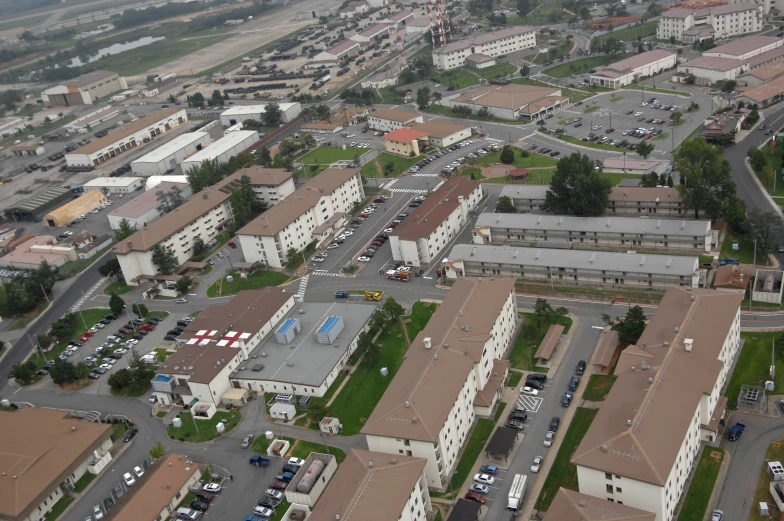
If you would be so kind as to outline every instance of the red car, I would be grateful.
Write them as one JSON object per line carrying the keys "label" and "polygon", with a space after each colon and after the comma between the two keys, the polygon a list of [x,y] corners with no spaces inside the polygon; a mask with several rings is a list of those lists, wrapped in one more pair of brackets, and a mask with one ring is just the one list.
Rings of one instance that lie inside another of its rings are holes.
{"label": "red car", "polygon": [[360,213],[358,217],[366,219],[369,218],[369,214],[365,213]]}
{"label": "red car", "polygon": [[84,343],[88,342],[89,338],[85,336],[83,336],[78,339],[79,341]]}
{"label": "red car", "polygon": [[273,481],[269,486],[269,488],[277,490],[284,490],[288,487],[288,483],[281,481]]}
{"label": "red car", "polygon": [[392,229],[396,228],[397,225],[393,223],[389,223],[387,226],[387,228],[392,228]]}
{"label": "red car", "polygon": [[644,140],[648,140],[652,138],[652,136],[653,135],[649,134],[643,137]]}
{"label": "red car", "polygon": [[89,330],[84,333],[85,338],[86,337],[91,337],[95,334],[90,331]]}
{"label": "red car", "polygon": [[149,324],[145,324],[139,329],[142,331],[154,331],[156,327],[157,326]]}
{"label": "red car", "polygon": [[482,504],[486,503],[485,502],[485,496],[474,492],[469,492],[463,497],[467,500],[473,501]]}
{"label": "red car", "polygon": [[383,246],[383,243],[380,241],[375,241],[370,244],[377,247],[379,247]]}
{"label": "red car", "polygon": [[229,241],[228,244],[232,249],[236,249],[236,247],[237,247],[235,243],[231,241]]}

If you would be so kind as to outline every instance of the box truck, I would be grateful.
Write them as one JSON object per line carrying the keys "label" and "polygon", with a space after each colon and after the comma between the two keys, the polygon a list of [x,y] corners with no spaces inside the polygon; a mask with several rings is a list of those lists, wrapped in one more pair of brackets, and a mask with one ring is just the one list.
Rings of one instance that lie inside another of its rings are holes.
{"label": "box truck", "polygon": [[522,504],[525,493],[527,482],[527,476],[522,474],[516,474],[509,492],[507,510],[519,513],[522,508]]}

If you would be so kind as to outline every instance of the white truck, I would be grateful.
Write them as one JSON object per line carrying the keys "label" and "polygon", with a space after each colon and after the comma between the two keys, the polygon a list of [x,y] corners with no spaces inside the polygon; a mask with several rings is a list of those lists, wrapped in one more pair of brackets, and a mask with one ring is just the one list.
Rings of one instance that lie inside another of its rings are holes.
{"label": "white truck", "polygon": [[516,474],[509,492],[507,510],[519,513],[522,508],[523,499],[525,494],[527,482],[527,475],[520,474]]}

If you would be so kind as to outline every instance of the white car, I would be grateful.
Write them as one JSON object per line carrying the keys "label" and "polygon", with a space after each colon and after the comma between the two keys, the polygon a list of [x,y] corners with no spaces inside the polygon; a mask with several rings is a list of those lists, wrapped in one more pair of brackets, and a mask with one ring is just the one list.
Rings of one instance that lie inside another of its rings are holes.
{"label": "white car", "polygon": [[74,233],[70,231],[65,231],[64,230],[63,235],[67,235],[69,237],[74,235]]}
{"label": "white car", "polygon": [[479,473],[481,474],[476,474],[473,479],[474,482],[487,485],[492,485],[494,482],[494,477],[490,475],[486,474],[483,474]]}
{"label": "white car", "polygon": [[265,491],[265,495],[270,498],[276,501],[281,501],[283,498],[283,493],[277,490],[272,489],[268,489]]}
{"label": "white car", "polygon": [[121,348],[116,349],[115,348],[114,353],[121,354],[125,354],[129,351],[125,348],[121,347]]}
{"label": "white car", "polygon": [[96,520],[96,521],[101,519],[105,516],[104,515],[103,511],[100,505],[95,505],[93,508],[93,514]]}
{"label": "white car", "polygon": [[135,339],[129,339],[126,343],[126,344],[130,344],[135,345],[139,343],[139,341]]}
{"label": "white car", "polygon": [[221,489],[221,485],[214,483],[209,483],[203,487],[203,491],[215,494],[213,493],[219,493]]}
{"label": "white car", "polygon": [[327,248],[328,250],[332,250],[336,249],[340,247],[340,245],[336,243],[331,243]]}
{"label": "white car", "polygon": [[538,473],[540,469],[543,462],[543,457],[541,456],[536,456],[534,459],[532,464],[530,468],[531,472],[536,473]]}
{"label": "white car", "polygon": [[326,260],[322,257],[315,257],[311,259],[313,261],[311,262],[321,263],[325,261]]}
{"label": "white car", "polygon": [[289,459],[288,463],[289,465],[293,465],[299,467],[303,466],[305,464],[305,460],[300,458],[293,457]]}
{"label": "white car", "polygon": [[525,386],[527,387],[523,387],[520,391],[520,394],[525,395],[534,396],[538,396],[539,392],[538,390],[531,387]]}
{"label": "white car", "polygon": [[133,471],[137,478],[141,478],[142,477],[144,473],[143,469],[139,466],[135,466],[133,469]]}
{"label": "white car", "polygon": [[363,263],[367,263],[371,261],[372,260],[368,257],[362,256],[358,258],[357,261]]}
{"label": "white car", "polygon": [[101,329],[105,328],[105,324],[101,323],[97,323],[94,327]]}
{"label": "white car", "polygon": [[98,332],[98,328],[96,326],[92,326],[94,327],[89,328],[89,331],[93,333],[97,333]]}
{"label": "white car", "polygon": [[643,107],[648,105],[648,102],[641,102],[640,106],[642,106]]}
{"label": "white car", "polygon": [[270,509],[265,507],[257,506],[255,507],[254,508],[254,514],[255,514],[263,518],[268,518],[272,516],[274,512]]}
{"label": "white car", "polygon": [[188,299],[184,298],[180,298],[176,300],[176,303],[187,303],[188,301]]}
{"label": "white car", "polygon": [[112,367],[112,365],[107,363],[105,363],[100,365],[100,368],[107,370],[110,370]]}
{"label": "white car", "polygon": [[544,446],[549,448],[552,444],[554,439],[555,433],[552,431],[548,431],[544,439]]}
{"label": "white car", "polygon": [[136,481],[134,477],[130,472],[126,472],[123,476],[123,480],[128,487],[132,486]]}
{"label": "white car", "polygon": [[644,114],[641,112],[637,112],[633,115],[636,117],[642,116]]}

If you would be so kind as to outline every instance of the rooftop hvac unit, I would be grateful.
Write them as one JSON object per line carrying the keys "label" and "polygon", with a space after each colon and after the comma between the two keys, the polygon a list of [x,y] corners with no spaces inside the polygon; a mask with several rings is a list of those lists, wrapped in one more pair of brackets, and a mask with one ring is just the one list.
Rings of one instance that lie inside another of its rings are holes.
{"label": "rooftop hvac unit", "polygon": [[316,332],[317,342],[320,344],[332,344],[344,327],[344,323],[342,317],[332,316],[326,319]]}
{"label": "rooftop hvac unit", "polygon": [[290,343],[301,330],[301,325],[297,318],[288,318],[277,330],[275,334],[276,341],[280,344],[286,344]]}

